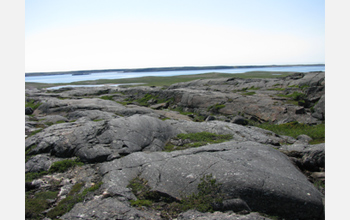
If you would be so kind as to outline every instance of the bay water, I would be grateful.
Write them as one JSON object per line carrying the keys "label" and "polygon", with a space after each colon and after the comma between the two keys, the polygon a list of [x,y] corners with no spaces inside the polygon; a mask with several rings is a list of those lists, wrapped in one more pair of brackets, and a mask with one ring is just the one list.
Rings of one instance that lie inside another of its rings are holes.
{"label": "bay water", "polygon": [[73,82],[90,80],[105,79],[115,79],[132,78],[148,76],[168,76],[189,75],[200,74],[212,72],[223,73],[229,73],[233,74],[238,73],[243,73],[253,71],[286,72],[302,72],[321,71],[325,71],[325,65],[317,65],[315,66],[293,66],[271,67],[258,67],[242,68],[222,69],[218,69],[196,70],[174,71],[166,71],[144,72],[98,72],[92,73],[85,75],[78,75],[64,74],[60,75],[38,76],[25,76],[25,82],[50,83],[69,83]]}

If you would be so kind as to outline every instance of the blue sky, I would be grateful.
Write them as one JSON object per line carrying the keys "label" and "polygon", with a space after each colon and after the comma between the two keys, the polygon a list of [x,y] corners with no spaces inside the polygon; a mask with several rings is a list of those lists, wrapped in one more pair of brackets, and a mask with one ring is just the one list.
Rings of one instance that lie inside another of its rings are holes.
{"label": "blue sky", "polygon": [[128,68],[179,66],[241,65],[325,63],[325,2],[317,0],[300,1],[280,0],[249,0],[245,1],[237,0],[185,0],[170,1],[164,0],[130,0],[126,1],[112,0],[63,0],[49,1],[27,0],[25,4],[25,72]]}

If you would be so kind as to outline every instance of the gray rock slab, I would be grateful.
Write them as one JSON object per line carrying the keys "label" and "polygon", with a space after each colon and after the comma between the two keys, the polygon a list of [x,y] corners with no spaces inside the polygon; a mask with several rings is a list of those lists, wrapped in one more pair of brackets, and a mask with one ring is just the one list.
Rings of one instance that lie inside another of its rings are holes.
{"label": "gray rock slab", "polygon": [[125,108],[124,106],[113,101],[109,100],[105,100],[98,98],[73,99],[67,99],[49,98],[44,100],[42,105],[36,110],[36,114],[66,114],[78,110],[97,110],[111,112],[117,112],[117,111]]}
{"label": "gray rock slab", "polygon": [[70,220],[92,219],[103,219],[107,220],[112,219],[141,219],[148,220],[152,219],[156,220],[157,219],[161,219],[160,216],[153,212],[147,211],[141,211],[127,204],[122,202],[115,198],[99,198],[83,203],[79,203],[74,206],[72,210],[60,217],[60,219]]}
{"label": "gray rock slab", "polygon": [[226,199],[233,199],[240,198],[254,211],[270,213],[302,219],[317,219],[322,218],[324,211],[322,200],[322,195],[290,161],[287,156],[272,148],[255,142],[240,142],[231,141],[223,143],[167,153],[163,152],[146,153],[138,152],[108,163],[103,164],[100,171],[103,176],[104,187],[107,192],[114,195],[124,195],[129,190],[125,188],[130,180],[138,176],[147,180],[149,185],[152,189],[176,198],[180,198],[195,192],[202,176],[211,173],[216,179],[218,183],[222,183],[222,190],[225,195]]}
{"label": "gray rock slab", "polygon": [[189,210],[185,212],[180,214],[177,218],[177,220],[271,220],[270,218],[264,217],[260,215],[257,213],[252,213],[245,215],[240,215],[233,212],[228,212],[222,213],[224,212],[205,213],[199,212],[195,210]]}
{"label": "gray rock slab", "polygon": [[100,162],[112,157],[117,153],[121,155],[126,155],[138,151],[163,151],[165,143],[174,135],[173,129],[166,123],[158,119],[148,116],[134,115],[134,116],[123,118],[117,118],[106,121],[92,121],[87,118],[81,118],[75,122],[69,123],[56,124],[44,129],[37,134],[26,139],[26,149],[35,146],[29,154],[49,153],[57,157],[68,157],[77,156],[84,161],[93,162]]}
{"label": "gray rock slab", "polygon": [[89,118],[91,120],[109,120],[117,117],[114,113],[101,111],[99,110],[80,110],[76,111],[68,113],[67,118],[69,118],[71,120],[76,120],[80,118],[85,117]]}
{"label": "gray rock slab", "polygon": [[49,155],[45,154],[40,154],[32,157],[25,163],[25,172],[35,172],[48,171],[51,165],[54,161]]}

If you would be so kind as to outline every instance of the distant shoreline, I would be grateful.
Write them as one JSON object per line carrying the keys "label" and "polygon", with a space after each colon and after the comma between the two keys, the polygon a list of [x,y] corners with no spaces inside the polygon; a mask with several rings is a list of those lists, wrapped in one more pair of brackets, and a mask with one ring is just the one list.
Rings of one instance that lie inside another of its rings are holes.
{"label": "distant shoreline", "polygon": [[39,72],[25,73],[25,77],[38,76],[62,75],[68,74],[77,75],[86,75],[92,73],[115,72],[146,72],[169,71],[175,71],[198,70],[215,70],[219,69],[250,68],[256,68],[281,67],[304,66],[325,66],[325,64],[298,64],[296,65],[257,65],[235,66],[202,66],[172,67],[165,67],[143,68],[137,68],[131,69],[133,68],[125,69],[115,69],[93,70],[88,70],[72,71],[68,71],[46,72]]}

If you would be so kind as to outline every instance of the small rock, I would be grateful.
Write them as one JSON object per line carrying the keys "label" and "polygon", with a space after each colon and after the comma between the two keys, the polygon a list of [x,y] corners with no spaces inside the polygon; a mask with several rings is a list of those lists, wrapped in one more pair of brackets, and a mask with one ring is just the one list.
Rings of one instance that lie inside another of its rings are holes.
{"label": "small rock", "polygon": [[232,119],[232,123],[233,123],[241,125],[246,125],[248,124],[248,120],[245,118],[241,116],[238,115],[236,116]]}
{"label": "small rock", "polygon": [[34,113],[32,112],[34,112],[32,108],[28,107],[26,107],[25,110],[25,115],[30,115]]}
{"label": "small rock", "polygon": [[295,114],[305,114],[305,108],[303,107],[299,108],[298,107],[295,111]]}
{"label": "small rock", "polygon": [[209,115],[205,120],[206,121],[212,121],[217,119],[213,116]]}
{"label": "small rock", "polygon": [[299,135],[297,138],[297,142],[302,143],[306,143],[307,145],[310,141],[314,140],[312,138],[307,135],[301,134],[303,135]]}
{"label": "small rock", "polygon": [[158,110],[163,108],[167,108],[169,104],[167,103],[161,103],[159,104],[151,105],[150,108]]}
{"label": "small rock", "polygon": [[325,178],[325,172],[313,172],[311,175],[311,177],[315,178],[313,179],[323,180],[324,182]]}

